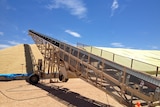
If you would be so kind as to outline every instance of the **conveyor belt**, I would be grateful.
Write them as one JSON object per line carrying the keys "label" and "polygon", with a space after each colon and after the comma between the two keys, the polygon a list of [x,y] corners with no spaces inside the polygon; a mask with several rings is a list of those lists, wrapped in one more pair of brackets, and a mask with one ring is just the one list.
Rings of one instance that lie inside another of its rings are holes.
{"label": "conveyor belt", "polygon": [[[70,71],[82,79],[88,82],[102,90],[111,94],[114,96],[115,93],[106,90],[114,90],[118,93],[121,98],[117,98],[115,99],[120,100],[122,98],[132,102],[133,98],[133,96],[138,96],[136,97],[145,100],[143,101],[149,102],[153,102],[159,100],[159,96],[157,97],[156,95],[160,94],[159,88],[160,84],[160,79],[157,78],[145,73],[137,71],[119,64],[108,60],[101,57],[88,52],[80,48],[76,47],[70,45],[53,38],[34,31],[33,30],[29,30],[29,36],[30,34],[37,45],[37,46],[42,54],[46,60],[45,62],[44,60],[44,67],[47,63],[49,67],[51,65],[49,64],[52,59],[52,61],[54,60],[53,53],[55,52],[57,56],[56,57],[60,59],[60,63],[62,60],[63,64],[61,64],[66,66],[66,71],[70,73]],[[140,89],[139,82],[141,81],[145,81],[145,87],[147,87],[144,91]],[[69,79],[67,78],[62,80],[65,82]],[[129,99],[125,96],[129,96],[128,95],[129,93],[129,95],[131,99],[128,100]],[[64,67],[60,72],[64,71],[65,69]],[[126,95],[124,92],[130,92]],[[62,76],[59,77],[62,79]],[[48,68],[48,72],[49,74],[49,70]],[[58,61],[53,61],[55,62],[59,61],[57,60]],[[115,97],[117,96],[116,94]]]}
{"label": "conveyor belt", "polygon": [[[146,81],[157,86],[160,86],[160,79],[157,78],[149,75],[149,74],[144,73],[137,71],[134,70],[129,68],[125,67],[127,73],[141,79]],[[68,45],[68,47],[72,47],[73,51],[78,51],[80,50],[76,47],[74,47],[68,44],[62,42],[58,40],[45,35],[39,33],[31,30],[28,32],[33,33],[40,37],[41,38],[42,38],[47,41],[54,45],[55,45],[60,48],[62,49],[60,46],[60,44],[64,44],[67,48]],[[124,66],[121,65],[114,62],[112,62],[108,60],[102,58],[98,56],[96,56],[92,54],[85,51],[81,50],[81,54],[82,53],[87,56],[89,53],[90,55],[90,57],[99,61],[105,60],[104,64],[105,62],[105,64],[110,66],[114,68],[112,69],[116,69],[122,71],[124,70]]]}

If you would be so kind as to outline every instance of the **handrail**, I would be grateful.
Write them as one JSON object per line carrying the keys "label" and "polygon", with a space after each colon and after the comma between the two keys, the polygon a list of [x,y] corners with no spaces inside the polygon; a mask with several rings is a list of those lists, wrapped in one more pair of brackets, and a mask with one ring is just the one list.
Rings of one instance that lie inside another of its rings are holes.
{"label": "handrail", "polygon": [[[159,70],[160,72],[160,66],[157,66],[146,62],[131,58],[121,55],[116,54],[112,52],[106,50],[100,49],[96,47],[84,44],[80,43],[77,43],[77,47],[83,48],[85,50],[94,54],[93,49],[95,49],[99,50],[99,53],[95,55],[97,55],[104,58],[103,55],[104,52],[106,52],[110,54],[112,54],[112,58],[108,60],[114,61],[112,62],[116,62],[115,59],[116,56],[119,56],[124,58],[125,59],[126,58],[130,60],[130,65],[128,67],[132,68],[130,69],[140,70],[132,67],[135,65],[133,65],[135,61],[140,63],[145,64],[149,66],[155,67],[155,72],[157,77],[159,72],[160,74]],[[86,50],[89,49],[91,50]]]}

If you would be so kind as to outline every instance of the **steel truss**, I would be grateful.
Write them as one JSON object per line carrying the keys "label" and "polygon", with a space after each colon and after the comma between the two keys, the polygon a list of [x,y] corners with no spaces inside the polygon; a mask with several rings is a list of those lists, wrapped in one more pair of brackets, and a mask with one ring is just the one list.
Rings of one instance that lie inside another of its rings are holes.
{"label": "steel truss", "polygon": [[[32,30],[29,30],[29,35],[31,35],[37,46],[44,58],[43,61],[39,60],[38,66],[38,70],[33,73],[37,75],[41,78],[46,78],[48,74],[50,78],[53,78],[58,77],[53,74],[58,74],[60,80],[64,82],[68,81],[68,72],[70,72],[74,74],[80,78],[90,83],[100,89],[110,94],[119,101],[122,102],[126,101],[127,103],[132,105],[133,98],[135,99],[142,100],[148,103],[151,102],[151,103],[159,100],[160,98],[157,94],[160,95],[159,87],[160,81],[159,79],[151,77],[146,74],[138,72],[126,67],[110,61],[100,57],[87,52],[86,51],[81,49],[62,42],[55,39],[39,33]],[[141,87],[139,84],[140,80],[145,82],[145,86]],[[146,80],[153,80],[152,81],[152,82]],[[144,76],[141,79],[140,76]]]}

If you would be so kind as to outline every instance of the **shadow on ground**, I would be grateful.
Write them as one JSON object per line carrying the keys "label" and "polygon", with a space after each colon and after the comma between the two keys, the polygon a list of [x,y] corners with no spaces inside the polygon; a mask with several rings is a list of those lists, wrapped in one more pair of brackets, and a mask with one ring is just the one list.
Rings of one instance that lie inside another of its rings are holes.
{"label": "shadow on ground", "polygon": [[114,107],[109,105],[108,105],[98,101],[92,100],[94,99],[87,98],[83,96],[82,96],[79,94],[71,91],[67,88],[63,88],[58,86],[53,85],[55,86],[47,86],[43,84],[37,84],[36,86],[48,92],[48,95],[60,102],[66,105],[67,106],[85,107]]}
{"label": "shadow on ground", "polygon": [[31,53],[31,49],[29,45],[28,44],[24,44],[25,57],[26,63],[26,72],[29,74],[33,73],[33,64],[31,55],[30,51]]}

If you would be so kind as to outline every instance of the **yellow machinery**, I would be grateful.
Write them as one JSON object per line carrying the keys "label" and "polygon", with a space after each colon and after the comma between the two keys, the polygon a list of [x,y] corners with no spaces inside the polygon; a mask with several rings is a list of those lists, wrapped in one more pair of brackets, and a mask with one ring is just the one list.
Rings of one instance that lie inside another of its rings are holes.
{"label": "yellow machinery", "polygon": [[32,84],[37,84],[40,79],[47,78],[56,78],[58,77],[60,81],[67,82],[69,77],[68,76],[68,72],[70,72],[74,74],[78,77],[88,82],[102,90],[110,94],[115,98],[121,102],[122,102],[126,101],[127,103],[132,105],[133,98],[139,99],[144,101],[148,103],[151,103],[160,100],[160,79],[153,77],[148,74],[140,72],[116,63],[117,62],[110,61],[101,57],[88,52],[80,48],[72,46],[50,37],[34,31],[33,30],[29,30],[29,34],[33,39],[44,58],[45,59],[39,59],[37,68],[34,72],[28,79],[28,81]]}

